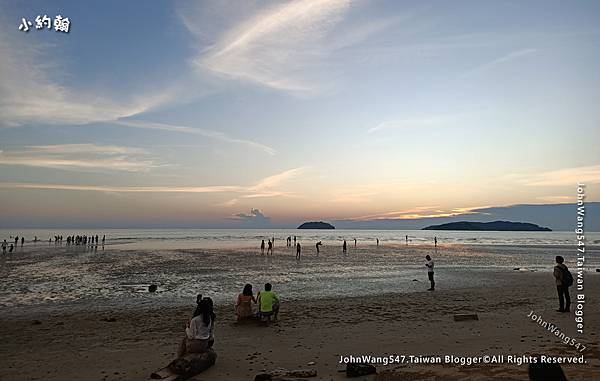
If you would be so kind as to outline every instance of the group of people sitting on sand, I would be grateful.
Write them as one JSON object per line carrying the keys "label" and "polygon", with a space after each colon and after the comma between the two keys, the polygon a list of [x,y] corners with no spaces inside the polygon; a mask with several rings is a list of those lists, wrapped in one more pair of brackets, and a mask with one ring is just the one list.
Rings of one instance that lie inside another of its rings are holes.
{"label": "group of people sitting on sand", "polygon": [[[279,310],[279,299],[276,293],[272,290],[272,286],[269,282],[264,285],[264,290],[257,293],[256,297],[254,296],[253,289],[251,284],[246,284],[243,289],[242,293],[239,294],[235,305],[235,310],[238,322],[246,320],[257,319],[265,322],[276,321]],[[253,304],[257,304],[258,307],[256,313],[254,310]]]}
{"label": "group of people sitting on sand", "polygon": [[[198,295],[196,300],[197,306],[193,313],[192,317],[187,323],[185,330],[185,335],[179,346],[177,353],[179,358],[188,353],[200,353],[205,352],[212,348],[214,341],[214,328],[216,316],[214,312],[214,305],[211,298]],[[246,284],[243,289],[242,293],[239,294],[235,305],[235,310],[238,322],[246,320],[258,320],[266,323],[277,320],[279,309],[279,299],[276,293],[272,289],[271,283],[265,283],[263,292],[262,290],[254,297],[253,289],[251,284]],[[255,313],[253,304],[257,304],[258,308]]]}

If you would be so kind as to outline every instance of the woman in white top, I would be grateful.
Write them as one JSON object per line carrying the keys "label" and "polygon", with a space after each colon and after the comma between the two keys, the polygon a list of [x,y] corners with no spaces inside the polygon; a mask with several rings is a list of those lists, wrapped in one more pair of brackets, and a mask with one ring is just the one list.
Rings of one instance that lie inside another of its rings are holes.
{"label": "woman in white top", "polygon": [[192,318],[188,323],[185,332],[186,334],[178,350],[178,358],[188,353],[198,353],[203,352],[212,347],[214,340],[214,327],[215,315],[213,311],[213,304],[212,299],[205,297],[207,298],[198,298],[197,302],[198,304],[196,309]]}

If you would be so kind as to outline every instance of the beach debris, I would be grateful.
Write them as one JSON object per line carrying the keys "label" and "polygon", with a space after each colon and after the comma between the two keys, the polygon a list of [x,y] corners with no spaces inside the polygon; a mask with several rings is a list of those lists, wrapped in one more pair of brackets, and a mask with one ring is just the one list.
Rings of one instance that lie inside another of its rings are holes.
{"label": "beach debris", "polygon": [[311,361],[306,364],[310,366],[312,365],[315,365],[315,362],[313,361]]}
{"label": "beach debris", "polygon": [[370,364],[358,363],[348,363],[346,366],[346,377],[359,377],[363,376],[377,373],[375,366]]}
{"label": "beach debris", "polygon": [[151,293],[153,293],[157,291],[158,287],[157,285],[153,284],[152,284],[148,287],[148,291]]}
{"label": "beach debris", "polygon": [[415,282],[419,282],[419,280],[418,279],[414,279],[411,281]]}
{"label": "beach debris", "polygon": [[289,370],[282,368],[276,368],[274,370],[256,375],[253,381],[294,381],[300,379],[316,377],[317,375],[317,371],[312,369],[306,370],[302,369],[298,370]]}
{"label": "beach debris", "polygon": [[453,316],[455,322],[464,321],[479,320],[478,315],[476,314],[456,314]]}
{"label": "beach debris", "polygon": [[150,379],[154,380],[177,381],[185,381],[201,373],[215,364],[217,356],[216,352],[211,348],[206,351],[199,353],[189,353],[172,361],[168,366],[155,372],[150,375]]}
{"label": "beach debris", "polygon": [[108,322],[115,322],[118,320],[114,317],[106,317],[100,320],[103,320],[101,321]]}

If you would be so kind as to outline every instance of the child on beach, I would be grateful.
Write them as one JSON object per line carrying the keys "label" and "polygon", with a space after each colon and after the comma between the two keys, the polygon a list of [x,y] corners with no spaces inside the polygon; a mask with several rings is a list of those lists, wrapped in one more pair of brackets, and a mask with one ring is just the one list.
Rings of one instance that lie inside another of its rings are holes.
{"label": "child on beach", "polygon": [[272,291],[272,286],[269,282],[264,285],[264,291],[259,292],[257,298],[258,299],[259,311],[261,317],[261,321],[264,317],[269,323],[271,320],[271,316],[275,322],[278,316],[279,308],[279,299],[277,295]]}
{"label": "child on beach", "polygon": [[426,254],[426,266],[428,269],[428,277],[431,284],[431,287],[427,290],[429,291],[433,291],[435,290],[434,271],[434,263],[430,256]]}

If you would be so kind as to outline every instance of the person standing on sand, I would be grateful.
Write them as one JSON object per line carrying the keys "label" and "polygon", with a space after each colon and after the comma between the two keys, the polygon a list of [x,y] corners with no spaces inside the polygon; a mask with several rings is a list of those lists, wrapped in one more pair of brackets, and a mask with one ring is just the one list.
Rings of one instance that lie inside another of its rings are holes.
{"label": "person standing on sand", "polygon": [[263,239],[260,246],[261,254],[264,255],[265,245],[264,239]]}
{"label": "person standing on sand", "polygon": [[408,235],[405,236],[406,245],[408,245]]}
{"label": "person standing on sand", "polygon": [[354,238],[354,247],[357,247],[357,240],[358,239]]}
{"label": "person standing on sand", "polygon": [[347,244],[345,239],[343,242],[343,253],[345,254],[347,251]]}
{"label": "person standing on sand", "polygon": [[556,312],[570,312],[570,306],[571,302],[568,288],[573,285],[573,279],[572,275],[564,263],[564,258],[561,256],[556,256],[555,260],[557,264],[554,268],[553,274],[555,278],[556,285],[559,299],[559,308]]}
{"label": "person standing on sand", "polygon": [[271,254],[272,256],[273,249],[273,245],[271,241],[272,240],[268,240],[267,255]]}
{"label": "person standing on sand", "polygon": [[2,243],[2,250],[3,254],[6,254],[6,251],[8,243],[7,242],[5,238]]}
{"label": "person standing on sand", "polygon": [[300,259],[301,251],[301,246],[299,242],[298,242],[296,246],[296,259],[298,260]]}
{"label": "person standing on sand", "polygon": [[434,237],[434,247],[437,247],[437,237]]}
{"label": "person standing on sand", "polygon": [[378,248],[379,245],[379,238],[376,238],[376,244]]}
{"label": "person standing on sand", "polygon": [[434,271],[434,263],[430,256],[426,254],[426,266],[428,269],[428,277],[431,284],[431,287],[427,290],[429,291],[433,291],[435,290]]}
{"label": "person standing on sand", "polygon": [[297,241],[297,237],[295,235],[293,241],[294,239],[294,246],[295,246]]}
{"label": "person standing on sand", "polygon": [[21,237],[21,247],[23,247],[25,239],[23,238],[25,237]]}
{"label": "person standing on sand", "polygon": [[320,241],[316,243],[315,248],[316,246],[317,256],[320,252],[320,247],[322,244],[322,242]]}

